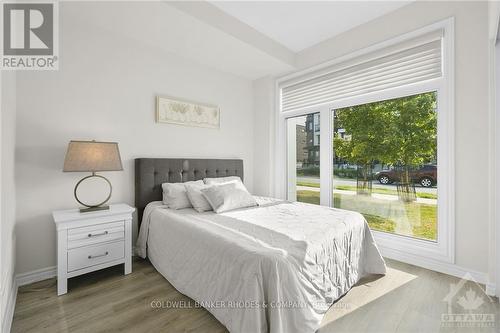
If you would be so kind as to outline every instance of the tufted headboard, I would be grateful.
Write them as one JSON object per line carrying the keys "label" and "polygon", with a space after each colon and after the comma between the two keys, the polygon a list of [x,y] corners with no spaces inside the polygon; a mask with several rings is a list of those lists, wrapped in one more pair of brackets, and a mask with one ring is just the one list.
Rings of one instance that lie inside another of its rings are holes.
{"label": "tufted headboard", "polygon": [[243,161],[238,159],[191,159],[169,158],[137,158],[135,161],[135,203],[138,213],[138,219],[140,223],[144,209],[149,202],[162,200],[162,193],[161,184],[168,182],[183,182],[202,179],[208,177],[212,177],[239,176],[243,181]]}

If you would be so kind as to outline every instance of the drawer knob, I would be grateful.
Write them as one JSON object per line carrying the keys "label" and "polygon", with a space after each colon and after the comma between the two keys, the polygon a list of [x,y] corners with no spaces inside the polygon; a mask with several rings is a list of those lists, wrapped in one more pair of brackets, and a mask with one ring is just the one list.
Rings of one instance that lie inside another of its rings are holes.
{"label": "drawer knob", "polygon": [[104,231],[104,232],[96,234],[89,233],[88,236],[89,238],[99,236],[107,235],[108,233],[108,231]]}
{"label": "drawer knob", "polygon": [[97,255],[92,256],[94,255],[88,255],[88,259],[91,259],[101,257],[106,256],[110,253],[107,251],[103,254]]}

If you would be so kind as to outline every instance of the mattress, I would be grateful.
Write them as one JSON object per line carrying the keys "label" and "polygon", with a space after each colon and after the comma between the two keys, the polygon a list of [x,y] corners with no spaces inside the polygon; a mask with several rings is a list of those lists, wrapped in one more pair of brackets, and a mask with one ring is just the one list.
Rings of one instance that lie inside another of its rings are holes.
{"label": "mattress", "polygon": [[231,332],[314,332],[319,328],[323,315],[333,303],[350,289],[360,278],[370,274],[385,274],[386,267],[364,217],[359,213],[338,209],[261,197],[256,197],[260,206],[236,210],[220,214],[212,212],[199,213],[192,209],[173,210],[167,208],[160,202],[153,202],[146,206],[137,244],[137,252],[143,259],[147,256],[155,267],[177,290],[198,302],[214,315]]}

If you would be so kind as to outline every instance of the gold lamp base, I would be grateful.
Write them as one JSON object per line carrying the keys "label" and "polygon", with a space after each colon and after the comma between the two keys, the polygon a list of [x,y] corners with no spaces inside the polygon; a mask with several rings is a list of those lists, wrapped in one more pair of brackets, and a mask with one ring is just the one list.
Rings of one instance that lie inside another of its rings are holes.
{"label": "gold lamp base", "polygon": [[95,211],[109,210],[109,206],[107,205],[103,206],[99,206],[84,208],[80,208],[80,213],[94,212]]}

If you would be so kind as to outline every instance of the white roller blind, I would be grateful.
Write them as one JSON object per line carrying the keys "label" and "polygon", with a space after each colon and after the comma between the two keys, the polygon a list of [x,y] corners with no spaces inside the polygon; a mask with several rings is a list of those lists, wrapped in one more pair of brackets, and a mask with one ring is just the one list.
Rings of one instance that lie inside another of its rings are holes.
{"label": "white roller blind", "polygon": [[281,111],[285,112],[332,102],[346,98],[389,89],[440,77],[442,76],[442,60],[441,37],[422,44],[401,50],[349,67],[327,73],[301,82],[286,86],[281,89]]}

